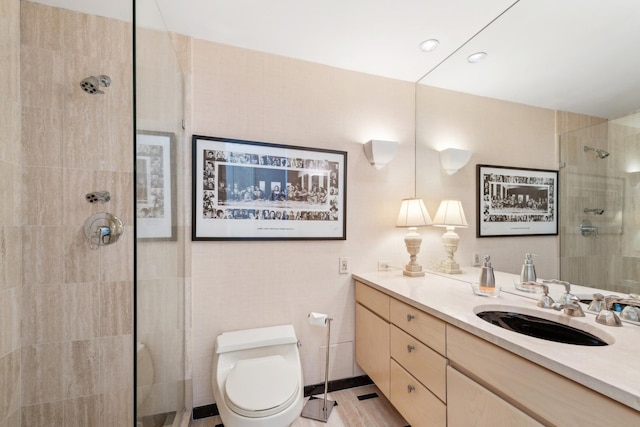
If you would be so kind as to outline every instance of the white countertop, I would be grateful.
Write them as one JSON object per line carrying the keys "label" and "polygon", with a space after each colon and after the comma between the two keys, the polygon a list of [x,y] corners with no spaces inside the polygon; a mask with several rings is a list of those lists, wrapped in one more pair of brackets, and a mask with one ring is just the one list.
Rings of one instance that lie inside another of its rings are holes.
{"label": "white countertop", "polygon": [[[463,274],[450,275],[428,271],[424,277],[406,277],[399,270],[358,274],[353,274],[354,278],[464,330],[635,409],[640,411],[640,326],[626,322],[622,327],[603,326],[595,322],[595,314],[585,311],[586,317],[570,317],[559,311],[537,308],[536,303],[541,295],[518,291],[514,285],[517,275],[495,272],[496,286],[504,289],[498,297],[481,297],[472,293],[471,284],[478,280],[480,268],[463,268]],[[508,308],[517,308],[519,312],[523,312],[558,321],[587,331],[605,340],[609,345],[600,347],[572,345],[547,341],[506,330],[485,321],[474,315],[477,311]],[[590,295],[598,289],[572,285],[571,292],[576,295]],[[564,286],[551,284],[549,294],[556,302],[564,290]],[[606,295],[614,293],[599,291]]]}

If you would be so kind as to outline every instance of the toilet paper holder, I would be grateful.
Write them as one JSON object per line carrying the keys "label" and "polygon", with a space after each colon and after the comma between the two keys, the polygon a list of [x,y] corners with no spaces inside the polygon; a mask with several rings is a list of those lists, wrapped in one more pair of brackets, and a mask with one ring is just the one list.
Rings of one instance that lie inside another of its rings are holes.
{"label": "toilet paper holder", "polygon": [[308,316],[310,325],[323,326],[327,326],[326,356],[325,369],[324,394],[323,400],[310,398],[305,405],[301,414],[302,417],[308,418],[324,422],[326,423],[336,402],[327,399],[328,387],[329,358],[330,340],[330,326],[333,319],[328,317],[326,314],[311,312]]}

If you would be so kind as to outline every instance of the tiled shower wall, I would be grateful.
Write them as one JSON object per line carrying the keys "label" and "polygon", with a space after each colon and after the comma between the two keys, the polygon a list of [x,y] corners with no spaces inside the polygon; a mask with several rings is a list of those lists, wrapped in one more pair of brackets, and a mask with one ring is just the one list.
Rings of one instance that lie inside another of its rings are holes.
{"label": "tiled shower wall", "polygon": [[[132,353],[133,316],[132,149],[132,94],[131,24],[17,0],[21,6],[22,190],[22,208],[19,220],[22,227],[23,293],[22,316],[22,426],[122,426],[131,424],[133,394]],[[103,210],[120,217],[125,225],[125,233],[116,244],[96,250],[89,249],[83,230],[84,221],[93,214]],[[113,82],[104,95],[88,95],[79,88],[80,80],[100,73],[110,76]],[[103,190],[111,192],[111,202],[93,205],[85,201],[85,193]]]}
{"label": "tiled shower wall", "polygon": [[20,29],[19,24],[20,0],[0,0],[0,50],[2,57],[0,65],[0,137],[0,329],[0,427],[18,427],[20,423],[20,373],[21,369],[20,330],[22,279],[21,247],[22,247],[20,206],[21,202],[21,162],[20,139],[21,130],[20,109]]}

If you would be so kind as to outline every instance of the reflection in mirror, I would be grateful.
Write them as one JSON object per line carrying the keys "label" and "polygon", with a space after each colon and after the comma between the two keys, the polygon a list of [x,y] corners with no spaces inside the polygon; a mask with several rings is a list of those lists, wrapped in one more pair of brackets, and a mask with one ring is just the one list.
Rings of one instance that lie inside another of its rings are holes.
{"label": "reflection in mirror", "polygon": [[[633,40],[640,40],[640,3],[629,1],[617,3],[615,8],[600,0],[533,1],[519,0],[464,45],[449,48],[452,54],[426,74],[416,85],[416,195],[425,199],[429,209],[433,209],[444,195],[461,199],[468,214],[470,227],[459,252],[460,260],[470,260],[473,252],[490,253],[497,269],[518,274],[525,252],[542,254],[535,262],[540,277],[555,278],[623,293],[640,291],[640,218],[633,208],[640,200],[640,127],[637,113],[640,109],[640,80],[636,75],[640,65],[640,57],[629,54]],[[559,236],[475,239],[475,165],[479,163],[560,170]],[[438,151],[449,147],[473,150],[470,164],[449,177],[442,170],[438,174]],[[466,57],[478,51],[488,52],[487,59],[477,64],[469,64]],[[579,227],[583,220],[589,221],[596,231],[584,236]]]}

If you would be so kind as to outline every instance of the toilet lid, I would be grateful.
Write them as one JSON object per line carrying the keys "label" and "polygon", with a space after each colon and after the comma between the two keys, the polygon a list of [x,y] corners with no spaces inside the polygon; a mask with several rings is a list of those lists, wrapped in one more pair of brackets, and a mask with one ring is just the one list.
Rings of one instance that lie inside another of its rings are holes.
{"label": "toilet lid", "polygon": [[275,414],[288,407],[295,398],[299,387],[296,369],[292,369],[281,355],[270,356],[243,360],[238,361],[227,377],[225,385],[225,389],[228,405],[234,412],[247,417],[263,417]]}

